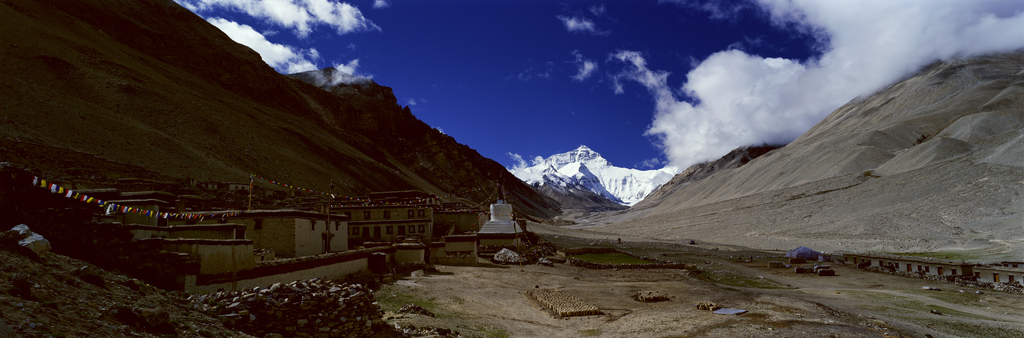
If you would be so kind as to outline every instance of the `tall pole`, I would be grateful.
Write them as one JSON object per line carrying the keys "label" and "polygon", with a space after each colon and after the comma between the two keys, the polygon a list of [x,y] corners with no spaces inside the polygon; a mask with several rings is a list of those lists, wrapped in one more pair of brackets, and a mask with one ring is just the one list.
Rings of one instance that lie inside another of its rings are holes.
{"label": "tall pole", "polygon": [[329,199],[326,207],[327,217],[327,222],[326,226],[327,230],[327,239],[326,252],[330,253],[332,237],[330,225],[331,225],[330,220],[331,211],[330,213],[331,204],[333,199],[333,193],[334,183],[332,178],[329,188],[329,193],[328,195]]}
{"label": "tall pole", "polygon": [[251,172],[250,174],[250,185],[248,202],[248,206],[247,210],[251,210],[252,195],[254,180],[254,176]]}

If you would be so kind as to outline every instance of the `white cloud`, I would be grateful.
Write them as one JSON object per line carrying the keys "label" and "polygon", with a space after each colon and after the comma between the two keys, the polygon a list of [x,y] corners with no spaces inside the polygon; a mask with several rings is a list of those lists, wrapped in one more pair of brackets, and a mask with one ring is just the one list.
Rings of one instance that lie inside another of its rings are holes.
{"label": "white cloud", "polygon": [[[788,142],[800,135],[841,105],[858,96],[870,94],[938,59],[973,56],[987,53],[1011,51],[1024,46],[1024,4],[1017,2],[846,1],[787,0],[760,0],[759,4],[775,25],[813,36],[820,55],[808,60],[795,60],[751,55],[736,49],[720,51],[699,62],[686,76],[686,81],[677,91],[669,87],[667,72],[649,69],[642,54],[626,50],[611,56],[626,66],[613,80],[615,91],[621,94],[625,81],[635,81],[646,87],[656,101],[655,115],[647,134],[656,137],[672,165],[683,168],[698,162],[717,158],[737,147],[751,144]],[[732,8],[708,10],[711,16],[727,15]],[[704,3],[717,5],[716,0]]]}
{"label": "white cloud", "polygon": [[572,53],[576,59],[572,62],[577,66],[577,74],[571,77],[577,81],[582,81],[588,78],[595,73],[598,67],[597,63],[591,60],[586,60],[578,50],[574,50]]}
{"label": "white cloud", "polygon": [[[359,65],[359,59],[354,59],[346,63],[341,63],[334,65],[334,68],[345,73],[359,79],[354,80],[367,80],[371,79],[375,76],[371,74],[364,74],[358,71]],[[350,83],[352,82],[349,80],[342,81],[340,82]]]}
{"label": "white cloud", "polygon": [[347,3],[328,0],[175,0],[180,4],[190,10],[199,14],[217,9],[224,9],[238,11],[283,27],[291,28],[298,37],[305,37],[312,32],[312,27],[319,25],[326,25],[335,29],[339,35],[348,33],[375,30],[381,31],[381,28],[365,17],[359,9]]}
{"label": "white cloud", "polygon": [[390,0],[375,0],[373,6],[373,8],[378,9],[383,8],[387,8],[391,6],[391,4]]}
{"label": "white cloud", "polygon": [[269,42],[264,36],[248,25],[241,24],[221,18],[211,18],[207,20],[235,41],[251,48],[257,52],[266,63],[280,72],[288,74],[302,72],[317,69],[315,61],[319,59],[319,52],[315,49],[306,50]]}
{"label": "white cloud", "polygon": [[633,166],[640,169],[656,169],[664,167],[668,162],[658,158],[652,158],[643,161]]}
{"label": "white cloud", "polygon": [[598,31],[594,22],[586,18],[579,17],[575,17],[557,16],[560,21],[562,21],[568,31],[573,32],[581,32],[595,34],[605,34],[602,32]]}
{"label": "white cloud", "polygon": [[605,14],[606,14],[606,9],[604,5],[602,4],[601,4],[589,7],[590,12],[595,16],[601,16]]}
{"label": "white cloud", "polygon": [[529,67],[515,75],[511,75],[505,78],[505,80],[513,79],[514,78],[523,81],[529,81],[535,78],[550,80],[552,77],[552,72],[556,69],[555,62],[548,61],[541,65]]}
{"label": "white cloud", "polygon": [[413,98],[409,98],[407,102],[407,106],[413,106],[417,105],[417,103]]}

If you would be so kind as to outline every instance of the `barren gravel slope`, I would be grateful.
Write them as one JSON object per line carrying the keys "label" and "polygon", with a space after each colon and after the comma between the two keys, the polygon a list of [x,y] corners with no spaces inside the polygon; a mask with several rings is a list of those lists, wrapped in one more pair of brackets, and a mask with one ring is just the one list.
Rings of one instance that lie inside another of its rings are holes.
{"label": "barren gravel slope", "polygon": [[936,63],[914,76],[865,99],[858,99],[842,107],[791,144],[759,158],[738,169],[721,172],[677,190],[656,207],[644,211],[643,215],[618,214],[594,221],[601,231],[636,234],[651,238],[698,239],[768,249],[806,245],[826,250],[922,251],[975,250],[974,257],[1024,259],[1024,199],[1024,79],[1024,52],[1010,54]]}

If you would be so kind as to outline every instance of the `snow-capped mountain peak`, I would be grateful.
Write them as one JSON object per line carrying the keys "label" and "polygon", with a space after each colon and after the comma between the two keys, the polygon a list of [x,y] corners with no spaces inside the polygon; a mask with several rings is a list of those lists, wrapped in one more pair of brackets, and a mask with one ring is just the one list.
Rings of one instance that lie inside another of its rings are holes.
{"label": "snow-capped mountain peak", "polygon": [[673,177],[675,173],[674,168],[665,168],[657,170],[644,170],[615,167],[598,153],[584,145],[565,153],[556,154],[546,158],[535,160],[532,166],[521,165],[509,170],[524,182],[536,186],[547,185],[563,193],[574,189],[590,191],[616,203],[630,206],[638,202]]}

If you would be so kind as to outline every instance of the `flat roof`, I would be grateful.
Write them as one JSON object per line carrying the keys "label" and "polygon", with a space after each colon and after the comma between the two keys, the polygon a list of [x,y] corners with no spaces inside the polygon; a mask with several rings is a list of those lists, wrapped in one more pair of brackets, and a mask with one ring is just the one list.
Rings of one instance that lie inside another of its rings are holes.
{"label": "flat roof", "polygon": [[954,265],[977,265],[978,263],[974,262],[958,261],[934,258],[926,257],[904,256],[884,254],[864,253],[844,253],[843,256],[861,256],[869,258],[915,262],[931,264]]}
{"label": "flat roof", "polygon": [[[210,211],[191,212],[191,214],[214,215],[219,215],[227,213],[238,213],[228,218],[304,218],[327,219],[328,215],[324,213],[292,209],[277,209],[275,210],[232,210]],[[330,218],[338,220],[348,221],[349,217],[341,214],[332,214]]]}

